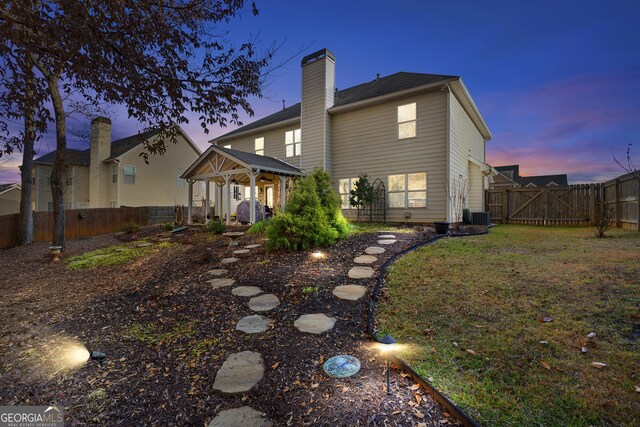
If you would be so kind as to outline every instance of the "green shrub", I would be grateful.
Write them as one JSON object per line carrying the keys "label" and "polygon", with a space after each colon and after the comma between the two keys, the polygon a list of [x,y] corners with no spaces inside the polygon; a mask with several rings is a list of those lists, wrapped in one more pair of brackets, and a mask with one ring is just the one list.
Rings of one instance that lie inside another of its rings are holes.
{"label": "green shrub", "polygon": [[223,233],[226,229],[226,225],[219,221],[210,221],[208,224],[208,230],[213,233],[215,234],[219,234]]}
{"label": "green shrub", "polygon": [[135,223],[131,222],[126,224],[125,224],[120,227],[120,231],[125,233],[127,234],[131,234],[139,231],[139,225]]}
{"label": "green shrub", "polygon": [[163,226],[166,231],[170,231],[174,229],[175,228],[175,224],[172,222],[165,222],[163,225]]}
{"label": "green shrub", "polygon": [[261,220],[250,226],[246,232],[246,234],[250,235],[261,234],[265,233],[268,226],[270,225],[271,219],[269,218],[270,219]]}
{"label": "green shrub", "polygon": [[305,250],[311,248],[333,244],[340,238],[345,237],[349,231],[348,223],[340,212],[341,200],[338,194],[333,190],[329,176],[326,172],[318,170],[311,175],[300,180],[285,208],[285,212],[278,213],[270,222],[265,232],[269,239],[267,245],[269,249]]}

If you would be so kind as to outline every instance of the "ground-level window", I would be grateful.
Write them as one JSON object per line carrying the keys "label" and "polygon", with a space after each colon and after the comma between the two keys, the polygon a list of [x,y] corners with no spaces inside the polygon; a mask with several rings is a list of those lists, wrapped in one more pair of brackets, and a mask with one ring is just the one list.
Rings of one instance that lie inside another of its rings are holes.
{"label": "ground-level window", "polygon": [[350,207],[349,199],[350,195],[350,191],[355,188],[355,184],[358,178],[348,178],[344,179],[339,179],[339,191],[342,201],[342,209],[349,209]]}
{"label": "ground-level window", "polygon": [[301,152],[301,129],[297,129],[292,131],[287,131],[285,134],[285,143],[286,157],[300,156]]}
{"label": "ground-level window", "polygon": [[388,204],[390,208],[423,208],[427,206],[427,175],[425,171],[422,173],[414,173],[388,176]]}
{"label": "ground-level window", "polygon": [[262,155],[264,155],[264,137],[260,137],[255,139],[255,154]]}
{"label": "ground-level window", "polygon": [[136,169],[135,166],[129,165],[124,165],[123,169],[124,177],[124,184],[135,184],[136,173]]}
{"label": "ground-level window", "polygon": [[398,138],[400,139],[411,138],[416,136],[416,103],[414,103],[403,105],[398,106]]}

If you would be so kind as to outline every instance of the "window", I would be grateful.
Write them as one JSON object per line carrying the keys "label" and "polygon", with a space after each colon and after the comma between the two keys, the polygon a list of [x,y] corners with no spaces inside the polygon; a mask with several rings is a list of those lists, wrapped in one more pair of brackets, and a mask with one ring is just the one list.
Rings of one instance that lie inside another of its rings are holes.
{"label": "window", "polygon": [[390,208],[423,208],[427,206],[427,173],[410,173],[412,174],[392,175],[388,177],[388,196]]}
{"label": "window", "polygon": [[109,206],[111,208],[115,208],[117,207],[116,202],[117,201],[110,201]]}
{"label": "window", "polygon": [[301,152],[301,129],[297,129],[292,131],[287,131],[285,134],[285,143],[286,157],[300,156]]}
{"label": "window", "polygon": [[69,210],[72,209],[72,202],[66,202],[66,208],[64,208]]}
{"label": "window", "polygon": [[112,183],[117,183],[118,181],[118,165],[113,165],[112,168]]}
{"label": "window", "polygon": [[129,165],[124,165],[123,169],[124,177],[124,184],[135,184],[136,170],[135,166]]}
{"label": "window", "polygon": [[227,149],[231,149],[231,144],[227,144],[229,145],[224,145],[223,148]]}
{"label": "window", "polygon": [[400,139],[411,138],[416,136],[416,103],[414,103],[398,106],[398,138]]}
{"label": "window", "polygon": [[185,188],[185,180],[181,178],[182,172],[183,171],[178,170],[176,173],[176,182],[177,188]]}
{"label": "window", "polygon": [[262,155],[264,155],[264,137],[260,137],[262,138],[256,138],[255,141],[255,154]]}
{"label": "window", "polygon": [[49,211],[53,211],[53,202],[47,202],[47,210]]}
{"label": "window", "polygon": [[358,178],[349,178],[345,179],[339,179],[339,191],[342,201],[342,209],[348,209],[351,207],[349,201],[350,191],[355,188],[355,184]]}

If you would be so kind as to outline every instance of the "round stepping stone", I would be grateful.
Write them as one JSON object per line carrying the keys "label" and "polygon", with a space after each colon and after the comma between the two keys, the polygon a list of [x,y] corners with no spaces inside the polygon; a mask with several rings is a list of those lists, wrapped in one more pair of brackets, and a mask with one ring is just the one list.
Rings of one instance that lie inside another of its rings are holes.
{"label": "round stepping stone", "polygon": [[324,363],[323,368],[324,372],[328,375],[335,378],[345,378],[354,375],[359,371],[361,366],[360,361],[356,357],[349,355],[338,355],[330,358]]}
{"label": "round stepping stone", "polygon": [[252,315],[242,318],[236,325],[236,330],[238,330],[247,333],[261,333],[266,331],[273,323],[273,321],[263,316],[257,315]]}
{"label": "round stepping stone", "polygon": [[316,314],[309,314],[300,316],[294,323],[295,327],[302,332],[317,334],[320,334],[332,329],[337,319],[321,313]]}
{"label": "round stepping stone", "polygon": [[243,254],[248,253],[251,251],[248,249],[241,249],[237,250],[235,250],[234,249],[233,254]]}
{"label": "round stepping stone", "polygon": [[250,299],[248,304],[250,309],[257,312],[268,311],[278,306],[280,302],[276,295],[270,294],[264,294]]}
{"label": "round stepping stone", "polygon": [[221,264],[228,264],[237,262],[240,259],[232,257],[230,258],[225,258],[221,260]]}
{"label": "round stepping stone", "polygon": [[378,236],[380,240],[381,239],[395,239],[396,237],[395,235],[385,234],[387,235],[382,235]]}
{"label": "round stepping stone", "polygon": [[362,255],[360,256],[359,256],[354,259],[354,263],[361,264],[370,264],[378,260],[377,259],[376,257],[371,255]]}
{"label": "round stepping stone", "polygon": [[261,380],[264,374],[264,365],[262,357],[260,353],[249,351],[230,354],[216,374],[213,389],[219,391],[224,394],[235,394],[247,392],[258,382]]}
{"label": "round stepping stone", "polygon": [[231,293],[234,295],[244,297],[250,297],[259,294],[263,292],[261,288],[254,286],[240,286],[233,289],[232,289]]}
{"label": "round stepping stone", "polygon": [[341,286],[337,286],[333,291],[333,293],[337,298],[345,300],[355,301],[361,298],[365,295],[366,291],[366,287],[359,285],[345,285]]}
{"label": "round stepping stone", "polygon": [[371,247],[367,247],[365,250],[365,253],[369,255],[377,255],[381,254],[385,252],[385,249],[380,247],[372,246]]}
{"label": "round stepping stone", "polygon": [[208,427],[227,427],[231,426],[254,427],[270,427],[274,424],[268,418],[264,417],[262,413],[248,406],[242,406],[244,407],[235,408],[221,411],[208,425]]}
{"label": "round stepping stone", "polygon": [[220,276],[228,273],[228,270],[226,269],[213,269],[208,271],[208,274],[210,274],[214,276]]}
{"label": "round stepping stone", "polygon": [[209,281],[213,289],[216,289],[233,285],[235,282],[235,280],[226,278],[217,278]]}
{"label": "round stepping stone", "polygon": [[252,244],[250,245],[246,245],[245,248],[248,249],[252,249],[257,248],[263,245],[259,244]]}
{"label": "round stepping stone", "polygon": [[379,239],[378,244],[383,245],[388,245],[396,243],[396,240],[380,240]]}
{"label": "round stepping stone", "polygon": [[354,267],[350,269],[348,273],[348,277],[354,279],[360,279],[369,278],[373,277],[373,276],[375,272],[371,267],[363,267],[357,266],[359,267]]}

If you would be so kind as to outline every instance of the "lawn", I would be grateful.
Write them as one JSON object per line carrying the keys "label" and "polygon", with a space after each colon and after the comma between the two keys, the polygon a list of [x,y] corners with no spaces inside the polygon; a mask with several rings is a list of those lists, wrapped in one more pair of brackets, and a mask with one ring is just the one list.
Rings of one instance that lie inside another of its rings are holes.
{"label": "lawn", "polygon": [[[609,238],[597,239],[589,228],[550,228],[519,226],[498,226],[485,236],[445,239],[403,257],[388,272],[388,288],[377,313],[381,329],[407,345],[400,355],[482,425],[543,425],[548,426],[587,425],[640,425],[640,233],[619,230],[609,231]],[[598,369],[592,362],[607,364]]]}

